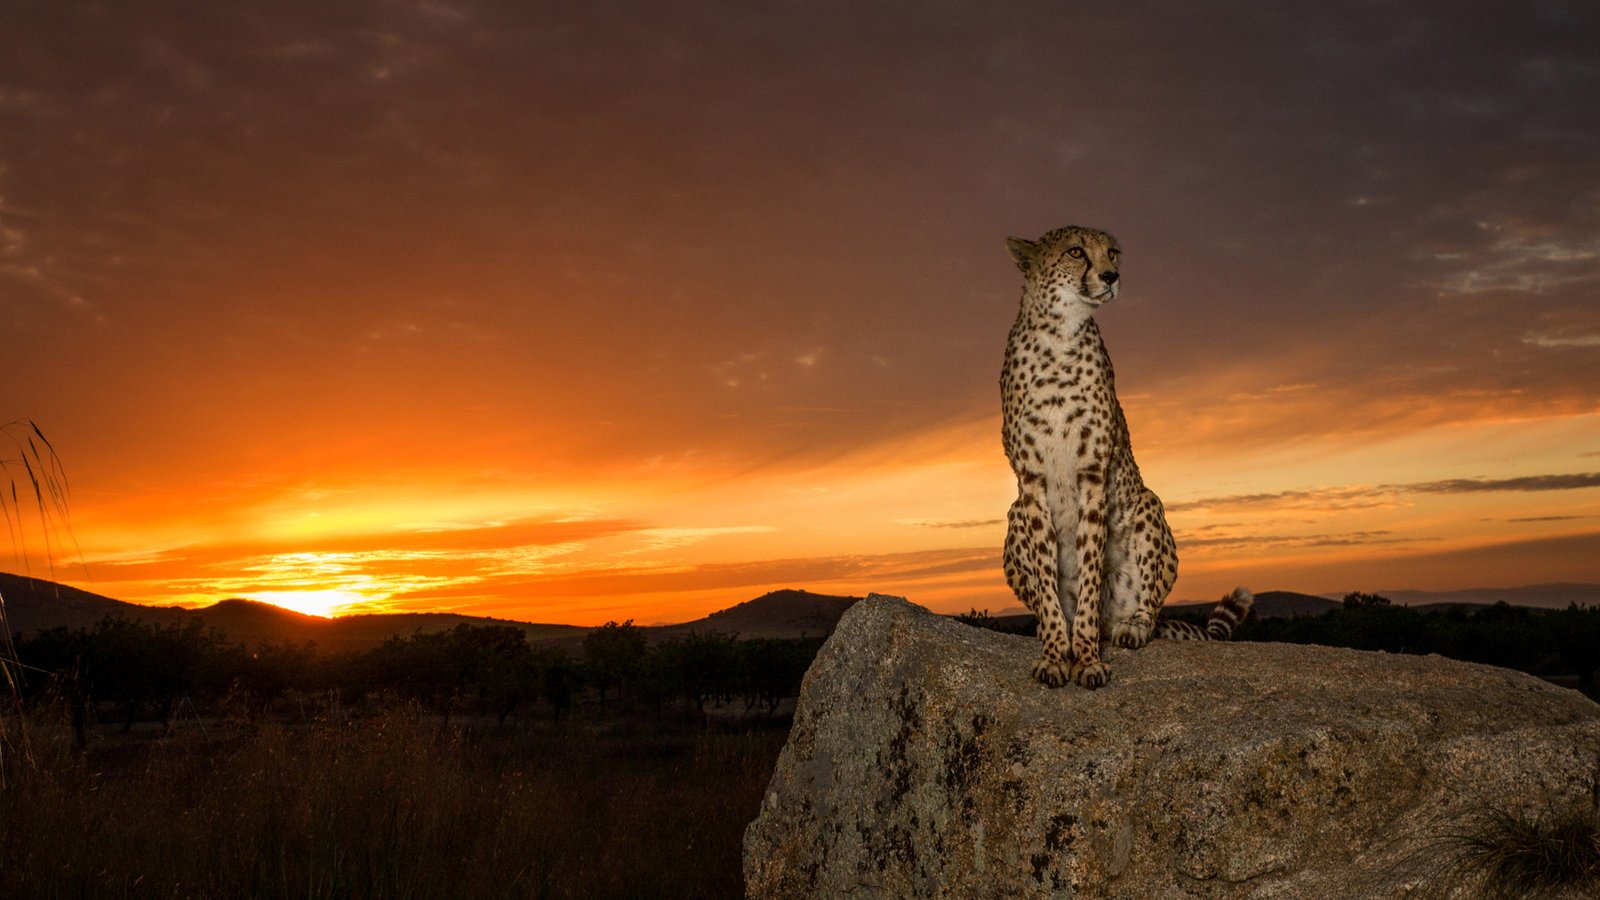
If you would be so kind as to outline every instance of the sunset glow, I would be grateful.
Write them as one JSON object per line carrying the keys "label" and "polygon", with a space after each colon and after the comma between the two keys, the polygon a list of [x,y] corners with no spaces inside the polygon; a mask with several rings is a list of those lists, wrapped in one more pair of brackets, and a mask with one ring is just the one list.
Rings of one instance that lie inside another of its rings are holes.
{"label": "sunset glow", "polygon": [[347,612],[368,602],[368,596],[354,591],[334,590],[301,590],[297,591],[277,591],[259,592],[242,595],[246,599],[267,603],[309,615],[324,617],[330,617],[341,612]]}
{"label": "sunset glow", "polygon": [[194,605],[243,596],[317,615],[436,609],[541,622],[686,621],[777,588],[901,594],[940,611],[1015,607],[998,561],[1014,484],[1000,447],[998,368],[1022,283],[1001,242],[1077,222],[1119,235],[1124,293],[1099,312],[1144,479],[1165,501],[1181,552],[1175,600],[1212,599],[1235,585],[1316,592],[1600,581],[1600,71],[1584,36],[1600,31],[1591,8],[1557,3],[1534,12],[1478,3],[1398,14],[1375,36],[1367,18],[1320,7],[1219,15],[1136,3],[1083,17],[1032,7],[905,9],[641,5],[625,14],[433,2],[355,5],[340,16],[313,6],[196,5],[155,14],[66,3],[0,19],[0,304],[9,340],[0,415],[37,420],[72,478],[70,519],[23,533],[13,566],[131,602]]}

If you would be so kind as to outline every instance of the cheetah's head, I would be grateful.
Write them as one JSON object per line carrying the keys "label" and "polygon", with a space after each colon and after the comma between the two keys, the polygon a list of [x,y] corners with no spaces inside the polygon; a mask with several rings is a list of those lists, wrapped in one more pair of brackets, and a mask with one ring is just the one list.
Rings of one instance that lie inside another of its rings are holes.
{"label": "cheetah's head", "polygon": [[1024,273],[1029,293],[1040,291],[1053,302],[1076,300],[1092,308],[1116,298],[1119,288],[1118,264],[1120,252],[1116,239],[1106,232],[1077,226],[1070,226],[1049,232],[1036,241],[1008,238],[1007,247],[1020,270]]}

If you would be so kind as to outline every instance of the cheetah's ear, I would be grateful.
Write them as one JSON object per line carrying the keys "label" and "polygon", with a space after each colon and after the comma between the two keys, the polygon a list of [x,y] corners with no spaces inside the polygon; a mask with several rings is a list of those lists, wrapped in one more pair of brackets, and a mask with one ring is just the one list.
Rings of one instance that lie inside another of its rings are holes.
{"label": "cheetah's ear", "polygon": [[1031,264],[1036,257],[1039,247],[1035,242],[1025,240],[1013,237],[1007,237],[1006,244],[1009,252],[1019,269],[1024,273],[1029,272]]}

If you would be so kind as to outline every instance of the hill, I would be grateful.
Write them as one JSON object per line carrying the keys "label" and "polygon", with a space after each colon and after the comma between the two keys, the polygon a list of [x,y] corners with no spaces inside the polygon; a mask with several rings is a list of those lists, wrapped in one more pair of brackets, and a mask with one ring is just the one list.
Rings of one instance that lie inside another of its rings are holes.
{"label": "hill", "polygon": [[1319,596],[1289,591],[1267,591],[1256,594],[1255,615],[1262,618],[1272,618],[1320,615],[1331,610],[1342,607],[1342,602]]}
{"label": "hill", "polygon": [[[1325,597],[1289,591],[1264,591],[1255,594],[1253,614],[1261,618],[1315,616],[1342,606],[1342,602]],[[1208,612],[1215,605],[1215,601],[1194,602],[1186,601],[1167,605],[1167,609],[1177,614]]]}
{"label": "hill", "polygon": [[45,580],[0,572],[0,598],[4,598],[4,610],[7,623],[13,633],[28,636],[54,627],[85,628],[106,617],[120,615],[160,625],[174,624],[187,621],[188,611],[179,608],[155,607],[129,603]]}
{"label": "hill", "polygon": [[5,621],[14,636],[28,637],[52,628],[87,629],[105,618],[119,616],[153,625],[164,626],[200,622],[204,627],[219,629],[233,640],[249,643],[268,641],[315,642],[320,648],[334,650],[364,650],[378,645],[390,637],[447,630],[460,625],[509,625],[522,628],[533,641],[583,634],[588,630],[578,626],[532,623],[448,613],[411,613],[360,615],[329,619],[310,616],[265,603],[235,598],[197,609],[149,606],[121,601],[46,580],[0,573],[0,597],[4,598]]}
{"label": "hill", "polygon": [[748,638],[787,638],[814,637],[830,635],[845,612],[862,598],[816,594],[803,590],[788,589],[771,592],[693,621],[679,624],[651,627],[652,632],[663,637],[692,631],[734,634]]}
{"label": "hill", "polygon": [[[314,642],[323,649],[363,651],[391,637],[448,630],[457,626],[511,625],[523,629],[530,641],[556,641],[577,646],[588,627],[536,623],[448,613],[405,613],[356,615],[325,619],[250,600],[230,599],[202,608],[155,607],[125,602],[46,580],[0,573],[0,597],[4,597],[5,622],[15,636],[27,637],[52,628],[86,629],[107,617],[120,616],[158,626],[183,625],[194,620],[225,632],[231,639],[251,644],[266,641]],[[856,598],[822,595],[800,590],[775,591],[691,622],[644,628],[653,641],[695,631],[734,634],[748,638],[791,638],[828,635]]]}
{"label": "hill", "polygon": [[449,630],[459,625],[477,626],[514,626],[522,629],[531,642],[586,633],[588,629],[578,626],[532,623],[488,617],[446,613],[407,613],[354,615],[329,619],[306,615],[269,604],[240,599],[230,599],[190,612],[208,626],[219,628],[236,640],[249,642],[286,639],[296,642],[313,641],[324,648],[362,650],[377,646],[390,637]]}

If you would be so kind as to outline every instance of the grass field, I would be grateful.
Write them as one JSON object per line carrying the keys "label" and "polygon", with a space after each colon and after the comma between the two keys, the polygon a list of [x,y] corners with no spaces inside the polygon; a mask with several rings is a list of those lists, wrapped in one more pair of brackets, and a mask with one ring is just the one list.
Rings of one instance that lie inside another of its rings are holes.
{"label": "grass field", "polygon": [[631,720],[551,726],[545,722],[464,731],[410,710],[362,720],[291,726],[269,724],[244,735],[97,742],[82,758],[70,752],[65,735],[34,728],[31,763],[9,747],[0,813],[0,896],[40,898],[310,898],[741,897],[741,843],[787,733],[783,727],[724,734]]}

